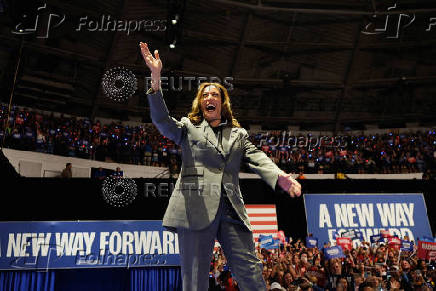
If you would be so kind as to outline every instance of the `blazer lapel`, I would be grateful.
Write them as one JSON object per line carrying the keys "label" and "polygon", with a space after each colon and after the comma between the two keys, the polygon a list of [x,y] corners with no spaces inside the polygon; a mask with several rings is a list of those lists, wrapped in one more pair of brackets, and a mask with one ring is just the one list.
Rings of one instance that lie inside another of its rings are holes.
{"label": "blazer lapel", "polygon": [[203,127],[205,139],[212,145],[223,158],[225,158],[222,151],[219,149],[218,145],[218,141],[215,134],[210,126],[206,120],[204,119],[201,124],[202,128]]}
{"label": "blazer lapel", "polygon": [[225,153],[227,157],[229,156],[232,148],[238,136],[237,131],[238,133],[238,128],[234,127],[225,127],[223,130],[223,146]]}
{"label": "blazer lapel", "polygon": [[203,120],[203,127],[206,140],[216,148],[218,148],[218,141],[215,135],[215,134],[210,126],[206,120]]}

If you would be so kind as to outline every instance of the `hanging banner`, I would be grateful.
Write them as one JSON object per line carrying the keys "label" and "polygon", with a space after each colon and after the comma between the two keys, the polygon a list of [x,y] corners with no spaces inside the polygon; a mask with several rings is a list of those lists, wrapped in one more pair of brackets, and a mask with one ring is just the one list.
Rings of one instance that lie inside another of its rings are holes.
{"label": "hanging banner", "polygon": [[426,206],[422,194],[304,194],[304,198],[307,223],[307,232],[318,238],[321,245],[327,242],[335,243],[337,236],[344,234],[347,236],[360,232],[363,240],[369,242],[371,237],[380,234],[384,237],[396,236],[400,238],[408,237],[410,241],[414,241],[425,236],[432,236],[430,225],[428,219]]}
{"label": "hanging banner", "polygon": [[180,265],[178,239],[177,234],[165,230],[162,226],[162,221],[47,221],[33,222],[0,222],[0,269],[5,270],[29,269],[34,270],[64,268],[86,268],[119,267],[176,266]]}

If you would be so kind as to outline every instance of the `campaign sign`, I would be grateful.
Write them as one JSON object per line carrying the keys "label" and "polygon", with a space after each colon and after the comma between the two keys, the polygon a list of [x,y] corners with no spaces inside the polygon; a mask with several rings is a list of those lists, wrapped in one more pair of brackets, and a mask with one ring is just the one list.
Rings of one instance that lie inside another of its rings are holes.
{"label": "campaign sign", "polygon": [[396,237],[389,237],[388,240],[388,246],[395,249],[399,250],[401,247],[402,243],[401,239],[400,239]]}
{"label": "campaign sign", "polygon": [[351,250],[352,248],[352,242],[350,238],[346,237],[341,237],[336,239],[336,244],[342,248],[344,250]]}
{"label": "campaign sign", "polygon": [[363,233],[357,230],[347,230],[346,232],[342,233],[342,236],[340,237],[346,237],[351,239],[352,240],[362,240],[363,238]]}
{"label": "campaign sign", "polygon": [[370,238],[370,242],[373,243],[383,242],[384,240],[382,235],[380,234],[376,234],[378,235],[372,235]]}
{"label": "campaign sign", "polygon": [[432,242],[418,241],[418,253],[417,251],[418,258],[425,260],[435,260],[436,258],[436,243],[434,242]]}
{"label": "campaign sign", "polygon": [[408,241],[404,240],[402,240],[401,243],[401,251],[413,251],[414,247],[414,246],[413,242]]}
{"label": "campaign sign", "polygon": [[318,246],[318,239],[314,237],[306,237],[306,247],[309,248],[317,248]]}
{"label": "campaign sign", "polygon": [[270,249],[278,249],[280,244],[280,240],[278,239],[274,239],[272,235],[260,235],[259,238],[260,246],[261,248]]}
{"label": "campaign sign", "polygon": [[277,237],[281,243],[285,243],[286,241],[285,235],[283,230],[280,230],[279,232],[278,230]]}
{"label": "campaign sign", "polygon": [[381,231],[380,229],[380,234],[381,234],[383,238],[390,238],[391,236],[391,234],[389,230],[382,229]]}
{"label": "campaign sign", "polygon": [[266,248],[273,244],[274,244],[274,240],[272,235],[260,235],[259,238],[260,247],[262,248]]}
{"label": "campaign sign", "polygon": [[155,266],[180,266],[178,238],[176,233],[163,230],[162,221],[44,221],[40,222],[31,221],[27,222],[0,222],[0,270],[16,270],[20,269],[31,270],[66,268],[140,267]]}
{"label": "campaign sign", "polygon": [[273,239],[273,244],[267,246],[266,249],[279,249],[280,247],[280,240],[278,239]]}
{"label": "campaign sign", "polygon": [[325,248],[324,249],[324,254],[327,260],[333,259],[336,258],[344,258],[345,256],[343,253],[342,248],[339,246],[333,246],[335,247]]}
{"label": "campaign sign", "polygon": [[304,198],[307,223],[307,232],[318,238],[321,243],[329,242],[335,243],[334,233],[341,235],[350,230],[357,230],[361,232],[363,236],[363,240],[369,242],[372,235],[380,234],[381,229],[393,235],[403,239],[407,235],[412,242],[419,237],[430,236],[432,234],[428,219],[426,206],[422,194],[305,194]]}

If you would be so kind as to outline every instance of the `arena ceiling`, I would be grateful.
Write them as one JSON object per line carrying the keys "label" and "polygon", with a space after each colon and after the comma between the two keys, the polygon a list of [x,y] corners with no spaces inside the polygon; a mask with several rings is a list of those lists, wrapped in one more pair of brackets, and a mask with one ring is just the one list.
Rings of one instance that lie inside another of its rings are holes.
{"label": "arena ceiling", "polygon": [[[393,127],[415,122],[426,124],[435,122],[436,98],[436,2],[419,0],[386,1],[366,0],[201,0],[197,1],[119,0],[104,1],[66,0],[36,1],[31,5],[21,0],[1,0],[0,5],[0,81],[2,102],[8,103],[17,70],[13,101],[14,104],[84,116],[127,119],[138,118],[148,122],[148,106],[144,92],[144,77],[149,75],[138,49],[139,41],[148,42],[152,49],[159,49],[164,67],[163,75],[183,82],[183,91],[164,91],[169,109],[176,118],[186,115],[196,90],[188,90],[186,78],[211,77],[230,78],[232,104],[237,117],[243,124],[258,124],[277,128],[289,125],[299,125],[306,129],[340,130],[346,128],[362,128],[364,124],[375,124],[386,127]],[[131,70],[138,79],[138,90],[126,103],[118,103],[104,96],[101,84],[104,73],[117,65]],[[136,31],[91,31],[89,21],[97,22],[107,16],[119,21],[136,20],[154,20],[165,24],[165,28]],[[179,19],[174,26],[171,22],[177,14]],[[36,16],[40,16],[38,25],[34,25]],[[16,32],[25,26],[24,32]],[[176,48],[168,47],[172,42]],[[32,32],[28,27],[36,27]]]}

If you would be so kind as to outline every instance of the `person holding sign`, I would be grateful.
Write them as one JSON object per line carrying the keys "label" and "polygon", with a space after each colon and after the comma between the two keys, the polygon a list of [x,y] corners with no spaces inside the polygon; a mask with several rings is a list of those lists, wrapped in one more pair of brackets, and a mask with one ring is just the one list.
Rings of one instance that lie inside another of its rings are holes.
{"label": "person holding sign", "polygon": [[179,241],[182,272],[183,287],[185,291],[207,290],[209,269],[215,237],[221,243],[231,269],[241,290],[266,290],[266,285],[262,277],[262,262],[256,257],[252,230],[239,187],[239,169],[243,160],[273,188],[278,186],[289,193],[291,197],[301,196],[301,185],[288,174],[279,169],[267,156],[249,141],[249,136],[246,130],[242,128],[233,116],[227,89],[218,83],[201,83],[194,98],[191,113],[179,121],[170,116],[162,95],[160,84],[162,64],[158,51],[154,50],[154,57],[150,52],[147,44],[141,42],[140,46],[143,57],[151,73],[152,87],[147,93],[152,121],[161,133],[172,140],[182,148],[182,168],[163,219],[163,226],[177,232]]}

